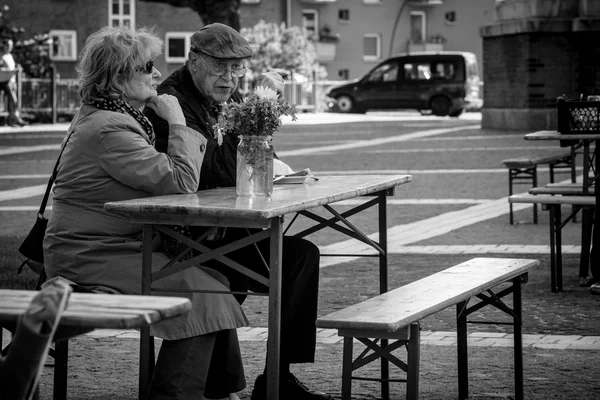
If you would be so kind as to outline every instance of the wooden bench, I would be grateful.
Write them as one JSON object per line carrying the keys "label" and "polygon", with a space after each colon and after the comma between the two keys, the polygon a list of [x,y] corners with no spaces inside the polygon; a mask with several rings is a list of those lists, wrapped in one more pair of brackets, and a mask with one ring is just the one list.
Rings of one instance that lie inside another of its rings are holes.
{"label": "wooden bench", "polygon": [[[351,379],[381,381],[382,398],[389,398],[389,382],[407,382],[406,399],[417,399],[419,391],[420,340],[419,321],[451,306],[457,306],[458,383],[459,399],[468,399],[467,323],[478,323],[478,321],[467,320],[467,316],[487,305],[491,305],[511,316],[512,322],[497,322],[514,326],[514,341],[515,391],[516,399],[523,399],[523,381],[521,315],[521,283],[527,282],[527,272],[540,264],[537,260],[491,258],[476,258],[432,275],[319,318],[316,322],[317,328],[338,329],[338,335],[344,337],[342,388],[342,400],[351,399]],[[354,371],[378,359],[382,360],[381,379],[352,376]],[[388,360],[406,373],[406,379],[388,379]],[[353,342],[355,338],[367,346],[366,350],[353,361]],[[403,362],[391,352],[402,346],[407,346],[407,361]],[[513,298],[513,309],[509,308],[501,299],[511,293]],[[474,298],[480,299],[476,304],[467,305]],[[498,292],[492,291],[500,284]],[[389,338],[396,341],[388,344]]]}
{"label": "wooden bench", "polygon": [[[526,183],[531,185],[531,187],[537,187],[538,183],[537,178],[537,165],[549,164],[549,178],[551,183],[554,183],[555,169],[568,169],[570,173],[572,182],[576,181],[575,159],[577,146],[572,146],[570,150],[541,155],[537,155],[525,156],[503,160],[502,162],[508,170],[509,176],[509,196],[513,195],[513,185]],[[512,202],[509,206],[509,219],[511,226],[514,222]],[[534,203],[533,212],[533,223],[537,224],[538,220],[537,213],[537,205]]]}
{"label": "wooden bench", "polygon": [[[584,209],[587,213],[595,208],[595,197],[591,195],[584,196],[570,195],[559,195],[541,194],[537,195],[531,194],[520,194],[510,196],[508,200],[510,204],[519,203],[542,204],[549,212],[550,248],[551,252],[550,257],[551,291],[556,292],[562,291],[562,229],[573,217],[579,209]],[[589,263],[589,252],[591,245],[591,226],[587,223],[590,221],[589,217],[584,216],[582,226],[582,250],[580,264],[580,280],[585,280]],[[570,205],[576,208],[565,220],[562,219],[561,210],[562,205]]]}
{"label": "wooden bench", "polygon": [[554,184],[549,184],[542,187],[534,187],[529,190],[529,194],[538,195],[538,194],[545,195],[565,195],[574,196],[595,195],[595,189],[593,186],[587,189],[587,193],[584,191],[582,183],[552,183]]}
{"label": "wooden bench", "polygon": [[[68,348],[68,341],[72,338],[92,331],[97,328],[108,329],[124,329],[139,328],[188,312],[191,308],[191,303],[188,298],[176,297],[132,295],[118,294],[109,294],[102,292],[93,292],[77,285],[71,284],[74,292],[71,296],[68,306],[53,339],[54,347],[50,349],[48,355],[54,359],[53,400],[67,400]],[[2,341],[2,328],[14,333],[16,329],[16,316],[21,315],[23,310],[27,308],[29,301],[24,301],[22,297],[33,296],[29,291],[7,290],[0,289],[4,301],[0,306],[0,345]],[[142,378],[142,371],[146,371],[146,376],[151,376],[154,368],[155,358],[155,350],[153,346],[146,350],[140,348],[140,375],[139,380],[140,390],[149,383]],[[45,278],[45,273],[42,266],[40,275],[43,279],[39,281],[37,290],[41,290],[39,286]],[[8,350],[10,343],[4,348],[0,350],[3,354]],[[147,357],[142,357],[142,351],[147,351]],[[147,363],[143,363],[143,359],[147,359]]]}

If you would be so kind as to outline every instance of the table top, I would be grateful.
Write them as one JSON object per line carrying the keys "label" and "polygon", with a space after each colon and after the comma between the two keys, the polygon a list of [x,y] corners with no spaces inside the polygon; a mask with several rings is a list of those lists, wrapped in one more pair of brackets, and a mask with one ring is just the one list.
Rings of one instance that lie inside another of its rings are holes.
{"label": "table top", "polygon": [[168,195],[105,203],[105,210],[127,217],[130,221],[139,223],[180,224],[222,226],[244,226],[244,220],[263,221],[264,225],[254,226],[268,226],[267,221],[272,218],[326,204],[370,194],[395,187],[412,181],[411,175],[341,175],[319,177],[319,180],[300,184],[289,184],[275,185],[272,197],[249,197],[237,196],[234,187],[212,189],[189,194]]}
{"label": "table top", "polygon": [[596,133],[576,134],[562,134],[556,131],[537,131],[539,132],[530,133],[525,135],[525,140],[600,140],[600,132]]}
{"label": "table top", "polygon": [[[147,326],[160,321],[180,315],[191,310],[191,303],[189,299],[182,297],[160,296],[124,295],[114,294],[78,293],[71,293],[67,307],[64,312],[60,321],[60,327],[119,329],[129,329]],[[15,322],[19,316],[23,315],[37,291],[25,290],[0,289],[0,322]]]}

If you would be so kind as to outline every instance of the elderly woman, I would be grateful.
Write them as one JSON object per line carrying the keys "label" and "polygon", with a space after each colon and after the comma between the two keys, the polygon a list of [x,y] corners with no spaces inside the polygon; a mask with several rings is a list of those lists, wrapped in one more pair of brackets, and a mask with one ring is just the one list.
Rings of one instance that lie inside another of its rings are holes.
{"label": "elderly woman", "polygon": [[[78,69],[82,105],[68,130],[54,188],[53,211],[49,221],[44,246],[45,267],[49,278],[63,277],[91,290],[132,294],[141,294],[142,228],[104,211],[103,205],[107,202],[167,194],[196,192],[198,185],[206,139],[193,129],[186,127],[185,119],[176,97],[157,94],[156,89],[161,73],[153,67],[153,59],[161,52],[163,43],[151,30],[107,27],[89,36],[81,54]],[[246,384],[236,332],[236,328],[247,325],[247,320],[235,298],[229,294],[194,294],[188,295],[194,306],[189,314],[151,326],[151,334],[163,339],[150,389],[152,399],[167,399],[238,398],[233,393],[242,390]],[[155,288],[227,290],[228,281],[216,271],[197,266],[153,283]],[[153,127],[140,111],[145,106],[149,107],[169,123],[169,145],[166,154],[155,151]],[[156,268],[170,261],[157,247],[152,259]]]}

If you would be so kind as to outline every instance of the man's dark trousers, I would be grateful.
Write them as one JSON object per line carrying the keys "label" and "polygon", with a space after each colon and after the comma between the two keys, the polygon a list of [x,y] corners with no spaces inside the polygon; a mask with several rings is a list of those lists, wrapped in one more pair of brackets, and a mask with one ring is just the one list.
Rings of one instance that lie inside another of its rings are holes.
{"label": "man's dark trousers", "polygon": [[[317,315],[319,271],[320,253],[318,247],[309,241],[299,238],[284,236],[283,241],[282,261],[281,356],[281,365],[284,369],[288,364],[314,362],[314,358],[316,343],[316,332],[315,323]],[[268,273],[258,253],[259,249],[264,259],[268,264],[270,252],[269,238],[257,243],[258,250],[253,246],[248,246],[227,254],[225,256],[268,278]],[[229,279],[231,291],[251,291],[259,293],[268,293],[267,287],[215,260],[210,260],[205,266],[216,269]],[[249,231],[241,228],[228,228],[223,239],[206,243],[207,247],[216,248],[247,236]],[[247,296],[236,295],[237,300],[242,304]]]}

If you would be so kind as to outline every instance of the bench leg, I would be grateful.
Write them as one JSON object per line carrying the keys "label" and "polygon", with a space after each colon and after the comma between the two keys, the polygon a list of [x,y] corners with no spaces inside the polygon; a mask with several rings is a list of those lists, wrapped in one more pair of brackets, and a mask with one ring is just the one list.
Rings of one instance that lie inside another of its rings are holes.
{"label": "bench leg", "polygon": [[[536,224],[538,223],[538,207],[537,203],[533,203],[533,223]],[[538,186],[537,177],[537,167],[536,165],[533,169],[532,178],[533,187],[537,187]]]}
{"label": "bench leg", "polygon": [[521,277],[513,279],[513,309],[514,315],[513,319],[514,323],[513,329],[514,341],[514,360],[515,382],[515,400],[524,400],[523,383],[523,353],[522,330],[522,306]]}
{"label": "bench leg", "polygon": [[[510,197],[513,193],[513,173],[511,169],[510,168],[508,172],[509,174],[509,195]],[[513,225],[514,221],[513,212],[513,204],[509,202],[509,221],[510,225]]]}
{"label": "bench leg", "polygon": [[353,337],[344,337],[343,361],[342,380],[342,400],[351,400],[352,371],[353,353]]}
{"label": "bench leg", "polygon": [[407,344],[407,377],[406,400],[417,400],[419,392],[419,381],[420,359],[420,324],[411,324],[410,329],[410,338]]}
{"label": "bench leg", "polygon": [[54,355],[54,385],[53,400],[66,400],[67,396],[67,382],[68,360],[68,338],[55,342]]}
{"label": "bench leg", "polygon": [[558,292],[562,290],[562,246],[561,223],[561,205],[548,205],[550,216],[550,237],[551,257],[550,264],[551,286],[551,292]]}
{"label": "bench leg", "polygon": [[468,359],[467,336],[467,314],[465,311],[467,305],[466,301],[457,304],[456,308],[457,312],[457,341],[458,363],[458,398],[461,400],[468,399],[468,393],[469,389],[468,384],[469,379],[468,376]]}
{"label": "bench leg", "polygon": [[583,280],[583,281],[587,280],[589,270],[590,260],[590,253],[592,237],[592,231],[594,212],[592,209],[585,207],[582,210],[582,233],[581,240],[582,244],[581,249],[580,265],[579,274],[580,281]]}
{"label": "bench leg", "polygon": [[152,376],[155,362],[154,341],[154,337],[149,334],[149,327],[142,327],[140,330],[140,336],[139,379],[139,400],[143,400],[148,399],[149,395],[150,383]]}

